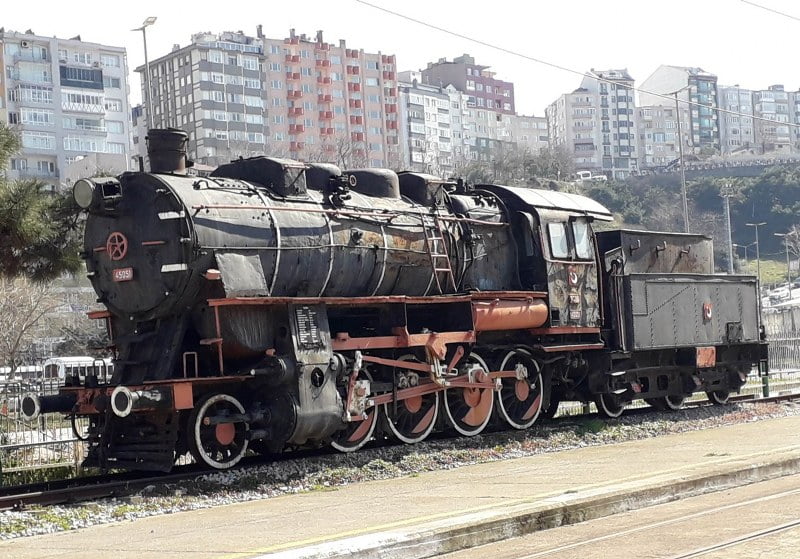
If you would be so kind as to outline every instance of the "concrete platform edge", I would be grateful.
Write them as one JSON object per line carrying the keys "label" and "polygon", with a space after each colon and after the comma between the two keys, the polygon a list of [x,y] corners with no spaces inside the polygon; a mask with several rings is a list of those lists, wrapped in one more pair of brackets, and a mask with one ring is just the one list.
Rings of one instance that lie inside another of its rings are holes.
{"label": "concrete platform edge", "polygon": [[673,476],[668,479],[646,479],[640,482],[610,485],[597,489],[568,493],[540,501],[494,508],[479,512],[459,515],[427,524],[329,541],[320,544],[253,556],[257,559],[324,559],[345,558],[421,559],[529,534],[538,531],[585,521],[685,498],[728,489],[793,474],[800,473],[800,451],[789,455],[783,454],[763,463],[741,465],[735,460],[730,465],[717,467],[715,471]]}

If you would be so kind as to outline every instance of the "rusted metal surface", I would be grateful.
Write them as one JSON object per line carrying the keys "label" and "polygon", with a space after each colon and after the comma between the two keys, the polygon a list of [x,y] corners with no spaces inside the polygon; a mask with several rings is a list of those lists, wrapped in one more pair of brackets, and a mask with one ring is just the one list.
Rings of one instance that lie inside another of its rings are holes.
{"label": "rusted metal surface", "polygon": [[714,258],[712,241],[708,236],[693,234],[652,232],[635,230],[616,230],[597,233],[598,241],[602,257],[608,262],[612,258],[620,258],[622,265],[621,272],[626,274],[641,273],[681,273],[714,274]]}
{"label": "rusted metal surface", "polygon": [[393,295],[369,297],[360,296],[352,297],[234,297],[208,300],[208,305],[212,307],[233,306],[285,305],[290,303],[305,304],[316,304],[323,303],[327,305],[360,306],[395,303],[406,304],[417,304],[451,302],[510,300],[519,300],[532,301],[546,297],[548,293],[540,291],[489,291],[485,292],[475,292],[467,294],[455,294],[431,296],[419,296]]}
{"label": "rusted metal surface", "polygon": [[528,301],[505,301],[499,300],[490,302],[478,301],[473,302],[474,327],[476,331],[490,331],[532,329],[537,328],[545,324],[548,318],[548,308],[545,302],[541,300]]}
{"label": "rusted metal surface", "polygon": [[443,343],[474,343],[476,339],[476,334],[473,330],[465,332],[446,332],[435,334],[408,334],[404,335],[352,338],[346,333],[337,333],[332,342],[332,346],[335,351],[342,351],[420,347],[428,346],[432,340],[437,339]]}
{"label": "rusted metal surface", "polygon": [[696,366],[699,368],[708,368],[716,366],[716,346],[704,346],[696,348]]}

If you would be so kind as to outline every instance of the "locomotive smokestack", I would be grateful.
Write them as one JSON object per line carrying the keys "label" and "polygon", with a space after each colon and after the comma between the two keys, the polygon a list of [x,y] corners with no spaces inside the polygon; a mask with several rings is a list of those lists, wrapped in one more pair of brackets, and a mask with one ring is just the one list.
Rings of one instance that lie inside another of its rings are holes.
{"label": "locomotive smokestack", "polygon": [[181,174],[186,172],[186,168],[191,165],[187,158],[188,133],[179,129],[170,128],[166,129],[150,129],[146,138],[148,155],[150,161],[151,173],[174,173]]}

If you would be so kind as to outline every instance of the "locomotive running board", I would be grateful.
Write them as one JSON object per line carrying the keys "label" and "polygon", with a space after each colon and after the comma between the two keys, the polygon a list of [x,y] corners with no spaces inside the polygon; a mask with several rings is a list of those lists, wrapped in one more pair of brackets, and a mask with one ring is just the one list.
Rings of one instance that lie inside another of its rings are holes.
{"label": "locomotive running board", "polygon": [[588,344],[576,344],[554,345],[549,346],[541,345],[535,345],[534,347],[548,353],[573,351],[588,350],[597,350],[602,349],[606,346],[602,343],[592,343]]}

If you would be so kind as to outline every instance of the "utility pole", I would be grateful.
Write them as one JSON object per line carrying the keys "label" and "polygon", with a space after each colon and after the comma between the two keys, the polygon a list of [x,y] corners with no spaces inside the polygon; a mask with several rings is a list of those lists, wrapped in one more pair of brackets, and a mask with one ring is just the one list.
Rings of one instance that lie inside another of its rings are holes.
{"label": "utility pole", "polygon": [[786,253],[787,275],[787,285],[789,300],[792,301],[791,271],[790,267],[789,246],[789,240],[788,238],[791,233],[776,233],[773,235],[783,238]]}
{"label": "utility pole", "polygon": [[730,213],[730,198],[733,194],[731,184],[727,182],[721,190],[721,195],[724,200],[726,218],[728,249],[728,273],[732,275],[734,272],[734,263],[733,250],[732,235]]}

